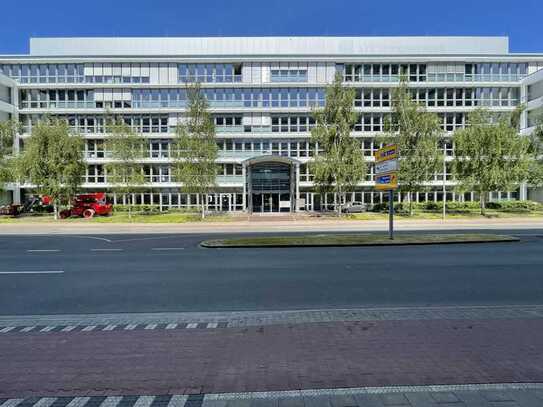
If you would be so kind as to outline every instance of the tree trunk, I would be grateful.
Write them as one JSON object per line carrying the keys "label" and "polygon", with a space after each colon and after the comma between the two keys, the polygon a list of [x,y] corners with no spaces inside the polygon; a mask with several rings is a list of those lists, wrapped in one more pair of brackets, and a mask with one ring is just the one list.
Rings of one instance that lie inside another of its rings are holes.
{"label": "tree trunk", "polygon": [[53,203],[54,215],[54,220],[58,220],[59,216],[58,218],[58,207],[56,203],[56,202]]}
{"label": "tree trunk", "polygon": [[484,192],[481,192],[480,195],[480,211],[481,215],[485,216],[486,215],[486,211],[485,202],[486,197]]}
{"label": "tree trunk", "polygon": [[202,194],[201,197],[201,219],[204,220],[205,218],[205,198],[206,198],[205,194]]}
{"label": "tree trunk", "polygon": [[408,192],[409,211],[409,216],[412,217],[413,215],[413,208],[411,196],[411,192]]}
{"label": "tree trunk", "polygon": [[132,205],[131,206],[132,202],[131,199],[128,195],[127,199],[128,207],[128,219],[131,220],[132,215],[131,211]]}

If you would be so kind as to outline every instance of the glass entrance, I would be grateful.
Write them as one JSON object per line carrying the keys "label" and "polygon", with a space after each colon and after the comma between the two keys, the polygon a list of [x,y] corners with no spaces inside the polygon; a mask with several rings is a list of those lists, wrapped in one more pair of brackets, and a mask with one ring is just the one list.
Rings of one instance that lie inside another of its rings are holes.
{"label": "glass entrance", "polygon": [[289,164],[273,162],[266,162],[253,165],[250,169],[250,174],[249,191],[251,199],[253,213],[291,212],[291,169]]}

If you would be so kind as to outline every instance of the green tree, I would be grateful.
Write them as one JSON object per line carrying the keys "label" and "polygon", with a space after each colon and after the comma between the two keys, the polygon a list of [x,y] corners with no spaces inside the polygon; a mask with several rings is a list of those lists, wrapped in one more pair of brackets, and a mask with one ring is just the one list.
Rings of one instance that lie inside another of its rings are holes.
{"label": "green tree", "polygon": [[412,195],[427,188],[427,183],[443,165],[443,155],[439,148],[442,131],[437,115],[426,111],[422,106],[412,99],[406,81],[402,80],[399,87],[392,92],[392,114],[385,124],[386,134],[380,140],[386,144],[396,143],[399,151],[399,168],[398,175],[400,192],[406,193],[409,204],[409,214],[412,215]]}
{"label": "green tree", "polygon": [[50,196],[54,207],[55,220],[58,218],[58,206],[69,201],[77,192],[82,182],[86,166],[83,158],[84,140],[79,136],[70,134],[68,124],[61,120],[46,118],[33,126],[32,134],[26,143],[24,150],[16,157],[16,170],[17,178],[23,183],[30,183],[38,194]]}
{"label": "green tree", "polygon": [[518,131],[518,110],[510,115],[492,115],[487,109],[477,109],[468,115],[468,126],[464,129],[457,130],[454,134],[455,150],[455,159],[453,165],[454,177],[459,181],[461,189],[474,191],[479,194],[481,214],[485,215],[485,208],[488,194],[492,191],[509,191],[526,179],[531,161],[529,151],[530,144],[528,138],[521,136]]}
{"label": "green tree", "polygon": [[107,180],[113,191],[120,194],[125,197],[125,201],[128,206],[128,216],[131,220],[133,203],[132,195],[135,191],[143,187],[145,180],[141,161],[144,157],[145,140],[142,136],[134,132],[131,127],[124,122],[121,118],[108,118],[106,127],[107,133],[107,137],[104,144],[110,160],[105,167],[107,176]]}
{"label": "green tree", "polygon": [[0,122],[0,189],[4,183],[9,182],[14,180],[13,168],[14,160],[14,148],[15,138],[20,128],[19,123],[12,119]]}
{"label": "green tree", "polygon": [[177,127],[174,145],[173,162],[172,166],[175,179],[182,184],[182,188],[187,192],[196,194],[200,197],[201,213],[203,219],[205,215],[205,201],[208,193],[215,185],[217,171],[216,162],[218,154],[218,148],[215,137],[215,127],[213,119],[209,111],[208,101],[202,93],[199,83],[187,85],[187,94],[188,98],[186,112],[182,122]]}
{"label": "green tree", "polygon": [[543,185],[543,110],[538,118],[538,123],[534,131],[529,135],[530,145],[530,152],[532,156],[528,173],[527,182],[534,186],[539,186]]}
{"label": "green tree", "polygon": [[345,203],[346,193],[353,190],[365,177],[367,168],[360,146],[360,142],[351,136],[351,132],[357,120],[357,114],[353,109],[355,94],[355,90],[342,85],[342,77],[338,72],[333,83],[327,87],[325,108],[314,111],[315,125],[311,132],[312,141],[319,147],[319,153],[315,155],[314,159],[310,164],[310,168],[313,175],[313,182],[321,193],[333,192],[339,197],[338,214],[341,214],[341,204]]}

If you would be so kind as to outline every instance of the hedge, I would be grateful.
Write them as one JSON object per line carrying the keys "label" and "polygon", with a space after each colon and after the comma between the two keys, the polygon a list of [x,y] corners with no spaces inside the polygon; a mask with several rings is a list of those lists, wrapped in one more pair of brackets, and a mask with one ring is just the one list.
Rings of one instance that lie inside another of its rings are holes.
{"label": "hedge", "polygon": [[[543,211],[543,204],[532,201],[523,201],[505,200],[503,201],[493,201],[486,204],[486,209],[496,210],[506,212],[524,212]],[[480,210],[480,203],[476,201],[463,202],[453,201],[446,203],[446,210],[450,213],[466,213]],[[413,211],[434,212],[440,212],[443,208],[443,202],[437,202],[429,201],[417,203],[415,201],[411,204]],[[394,209],[395,213],[407,213],[409,210],[409,202],[394,203]],[[389,208],[388,203],[377,203],[370,209],[374,212],[388,212]]]}

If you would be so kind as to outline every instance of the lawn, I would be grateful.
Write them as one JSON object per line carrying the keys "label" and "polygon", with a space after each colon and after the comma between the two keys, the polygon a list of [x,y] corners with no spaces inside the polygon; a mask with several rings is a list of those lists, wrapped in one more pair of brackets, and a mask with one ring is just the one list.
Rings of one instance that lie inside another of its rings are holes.
{"label": "lawn", "polygon": [[[117,212],[110,216],[97,216],[91,219],[76,218],[72,218],[56,221],[60,223],[152,223],[172,223],[203,222],[211,222],[230,221],[232,217],[225,215],[209,215],[202,221],[200,213],[192,212],[169,212],[149,214],[134,213],[130,219],[127,212]],[[0,217],[0,223],[38,223],[55,222],[54,217],[48,213],[47,215],[31,216],[22,216],[18,218]]]}
{"label": "lawn", "polygon": [[470,234],[397,234],[393,240],[389,239],[388,235],[384,234],[320,234],[300,236],[281,236],[247,237],[238,238],[206,240],[201,243],[202,247],[215,248],[292,247],[337,246],[372,246],[395,245],[417,245],[436,244],[469,243],[514,242],[519,240],[518,238],[505,235],[468,233]]}

